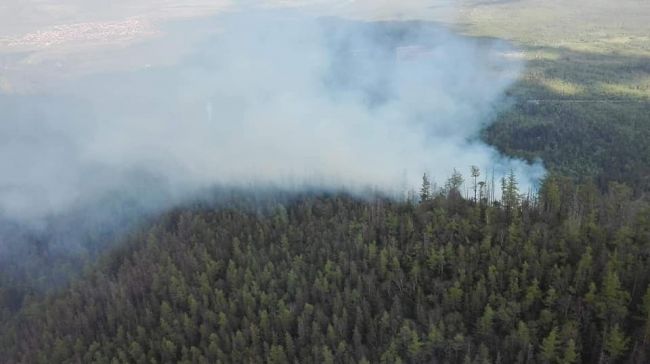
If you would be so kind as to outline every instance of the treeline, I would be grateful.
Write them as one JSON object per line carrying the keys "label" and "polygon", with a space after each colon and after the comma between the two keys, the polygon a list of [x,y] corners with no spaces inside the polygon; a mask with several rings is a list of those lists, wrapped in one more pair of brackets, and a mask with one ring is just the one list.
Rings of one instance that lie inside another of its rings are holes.
{"label": "treeline", "polygon": [[650,207],[647,202],[633,199],[630,188],[613,182],[603,194],[593,184],[575,184],[568,179],[549,177],[536,198],[521,198],[513,175],[499,200],[487,204],[487,198],[464,199],[450,183],[443,193],[427,194],[425,182],[421,203],[398,202],[377,198],[364,200],[340,194],[299,196],[290,201],[226,207],[184,209],[167,213],[150,229],[136,234],[64,291],[28,302],[0,333],[0,362],[7,363],[437,363],[647,363],[650,359]]}

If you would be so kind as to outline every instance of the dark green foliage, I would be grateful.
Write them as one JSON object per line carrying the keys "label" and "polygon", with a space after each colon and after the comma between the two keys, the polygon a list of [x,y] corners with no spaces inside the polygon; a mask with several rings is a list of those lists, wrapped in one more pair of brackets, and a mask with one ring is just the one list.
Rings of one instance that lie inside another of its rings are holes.
{"label": "dark green foliage", "polygon": [[[598,185],[604,190],[610,181],[624,181],[637,192],[650,192],[650,101],[645,90],[638,96],[601,93],[594,90],[590,93],[572,96],[559,93],[533,82],[522,80],[511,91],[516,104],[500,113],[495,123],[486,128],[483,134],[484,139],[506,154],[522,157],[531,161],[540,158],[552,172],[576,178],[595,178]],[[609,85],[616,81],[631,88],[632,81],[623,84],[622,80],[646,79],[648,60],[604,55],[587,55],[564,50],[566,57],[551,66],[541,66],[539,61],[532,62],[531,68],[542,67],[544,77],[582,83],[590,89],[596,85]],[[581,63],[575,59],[598,58],[598,66],[591,66],[587,75],[580,74]],[[606,73],[611,80],[591,80]],[[631,64],[626,67],[619,65],[624,62]],[[621,67],[612,69],[610,63]]]}
{"label": "dark green foliage", "polygon": [[[508,201],[494,205],[438,195],[416,206],[379,199],[361,200],[341,195],[301,197],[289,202],[211,209],[194,208],[169,213],[148,230],[138,234],[65,290],[27,303],[15,318],[4,323],[0,345],[0,362],[145,363],[429,363],[510,363],[645,362],[649,361],[650,263],[650,208],[615,185],[602,196],[589,186],[550,177],[542,187],[539,201],[520,200],[512,195],[503,196]],[[504,184],[506,192],[517,187],[513,176]]]}

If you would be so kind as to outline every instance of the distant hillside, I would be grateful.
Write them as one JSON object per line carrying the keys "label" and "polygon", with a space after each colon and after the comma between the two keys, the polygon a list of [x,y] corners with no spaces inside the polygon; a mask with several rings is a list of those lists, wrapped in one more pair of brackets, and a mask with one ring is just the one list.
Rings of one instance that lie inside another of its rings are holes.
{"label": "distant hillside", "polygon": [[485,139],[505,153],[531,159],[539,157],[554,171],[580,178],[597,177],[599,185],[604,188],[609,181],[625,181],[637,191],[650,192],[650,77],[650,2],[634,0],[611,1],[607,0],[580,0],[572,1],[550,0],[468,0],[462,2],[455,25],[460,31],[471,35],[493,37],[510,40],[522,48],[526,69],[519,82],[509,91],[516,103],[515,107],[501,114],[496,123],[490,126],[484,135]]}

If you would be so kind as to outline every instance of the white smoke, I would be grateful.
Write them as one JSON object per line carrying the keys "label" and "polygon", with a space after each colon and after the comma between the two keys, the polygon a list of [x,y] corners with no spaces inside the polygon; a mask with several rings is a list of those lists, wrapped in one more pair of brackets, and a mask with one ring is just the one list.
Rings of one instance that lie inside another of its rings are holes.
{"label": "white smoke", "polygon": [[[519,74],[522,64],[503,55],[511,51],[506,43],[460,37],[434,25],[412,22],[359,22],[318,18],[295,12],[268,11],[217,17],[205,26],[219,28],[219,34],[196,42],[192,53],[172,66],[144,67],[136,71],[91,75],[30,96],[0,95],[0,212],[7,219],[38,220],[82,206],[116,191],[166,191],[156,207],[212,185],[240,186],[246,184],[360,189],[369,186],[390,192],[417,185],[423,172],[429,172],[441,183],[455,168],[464,172],[473,164],[502,174],[513,168],[525,189],[544,174],[543,167],[500,155],[496,150],[479,140],[480,131],[493,120],[497,109],[506,105],[503,94]],[[183,25],[176,25],[174,32],[183,32]]]}

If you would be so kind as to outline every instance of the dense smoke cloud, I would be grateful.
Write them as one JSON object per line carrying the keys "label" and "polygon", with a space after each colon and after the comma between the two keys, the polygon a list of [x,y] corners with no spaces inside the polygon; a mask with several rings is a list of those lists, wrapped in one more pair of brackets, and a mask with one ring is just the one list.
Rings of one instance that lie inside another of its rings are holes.
{"label": "dense smoke cloud", "polygon": [[[96,202],[117,191],[127,191],[153,209],[213,185],[238,186],[250,184],[310,188],[344,187],[357,191],[370,186],[390,193],[416,185],[425,170],[441,183],[455,168],[465,172],[472,164],[502,173],[513,168],[525,188],[543,175],[543,167],[505,157],[478,139],[481,129],[491,122],[498,108],[504,105],[503,92],[516,78],[522,65],[507,54],[513,51],[504,43],[460,37],[436,26],[413,22],[391,23],[369,23],[317,18],[292,12],[271,11],[253,14],[229,14],[204,23],[219,33],[193,42],[193,52],[174,65],[146,67],[136,70],[91,75],[41,91],[41,95],[0,95],[0,170],[0,209],[4,218],[36,222]],[[183,32],[183,23],[175,25],[172,32]]]}

